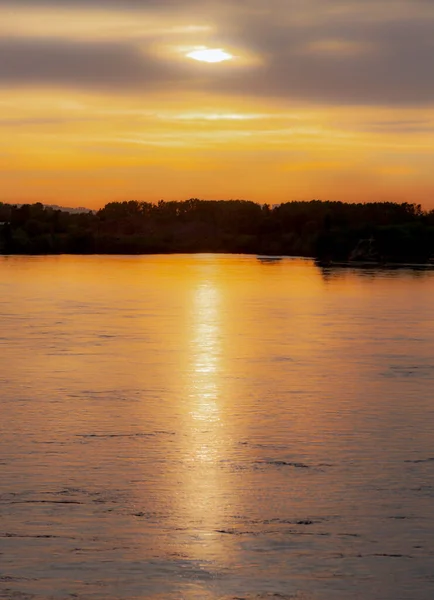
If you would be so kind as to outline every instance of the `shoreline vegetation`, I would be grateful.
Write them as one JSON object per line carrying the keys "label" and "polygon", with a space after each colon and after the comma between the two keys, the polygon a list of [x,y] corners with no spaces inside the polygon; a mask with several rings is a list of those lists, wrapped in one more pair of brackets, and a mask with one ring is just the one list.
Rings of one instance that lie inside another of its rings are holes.
{"label": "shoreline vegetation", "polygon": [[403,264],[434,267],[434,210],[425,212],[419,204],[377,203],[356,204],[315,200],[308,202],[289,202],[274,206],[239,200],[207,201],[194,198],[186,201],[160,202],[156,204],[135,201],[111,202],[98,211],[70,212],[38,203],[18,205],[0,203],[0,254],[158,254],[181,253],[238,253],[271,256],[287,255],[314,258],[322,265],[382,266]]}

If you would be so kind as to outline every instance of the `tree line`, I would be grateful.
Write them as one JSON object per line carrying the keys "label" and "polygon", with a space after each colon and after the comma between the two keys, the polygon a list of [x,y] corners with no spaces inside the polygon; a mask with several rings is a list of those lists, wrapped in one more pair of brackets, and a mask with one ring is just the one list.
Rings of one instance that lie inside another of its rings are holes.
{"label": "tree line", "polygon": [[188,200],[152,203],[135,201],[111,202],[99,210],[79,213],[66,212],[57,208],[36,204],[13,205],[0,203],[0,251],[4,254],[130,254],[220,252],[313,257],[325,261],[367,260],[391,262],[414,262],[425,263],[434,257],[434,211],[426,211],[418,204],[388,202],[359,204],[315,200],[308,202],[289,202],[274,206],[239,200],[219,201],[207,201],[194,198]]}

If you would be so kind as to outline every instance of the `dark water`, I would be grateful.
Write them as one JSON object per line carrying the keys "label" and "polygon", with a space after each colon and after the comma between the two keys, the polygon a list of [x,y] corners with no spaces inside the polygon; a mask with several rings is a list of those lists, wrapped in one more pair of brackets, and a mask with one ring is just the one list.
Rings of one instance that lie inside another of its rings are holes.
{"label": "dark water", "polygon": [[408,271],[322,271],[308,261],[286,259],[274,261],[239,256],[176,256],[168,257],[86,257],[4,258],[0,260],[1,361],[0,366],[0,598],[56,599],[315,600],[433,600],[434,589],[434,274]]}

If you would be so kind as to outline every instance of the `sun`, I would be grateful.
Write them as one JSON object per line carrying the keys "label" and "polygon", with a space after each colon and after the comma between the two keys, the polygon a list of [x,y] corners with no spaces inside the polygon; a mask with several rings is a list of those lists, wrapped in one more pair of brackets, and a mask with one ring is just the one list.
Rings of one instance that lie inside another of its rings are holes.
{"label": "sun", "polygon": [[233,59],[234,56],[220,48],[200,48],[188,53],[186,56],[195,60],[203,62],[212,63],[217,63]]}

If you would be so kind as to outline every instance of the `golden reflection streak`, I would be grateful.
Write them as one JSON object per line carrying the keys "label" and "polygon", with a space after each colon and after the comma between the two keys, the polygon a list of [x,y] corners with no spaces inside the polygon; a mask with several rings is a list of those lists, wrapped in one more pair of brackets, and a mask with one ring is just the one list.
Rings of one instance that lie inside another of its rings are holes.
{"label": "golden reflection streak", "polygon": [[219,410],[217,401],[218,391],[218,375],[220,356],[218,311],[219,313],[219,297],[217,289],[208,281],[199,286],[196,292],[194,311],[195,316],[194,329],[194,334],[192,342],[192,391],[189,395],[194,404],[190,414],[196,420],[206,422],[219,422]]}
{"label": "golden reflection streak", "polygon": [[207,263],[206,257],[199,257],[198,261],[203,261],[195,275],[190,317],[187,330],[187,362],[185,366],[185,411],[183,417],[183,431],[185,442],[183,452],[186,469],[179,496],[184,505],[182,511],[190,528],[194,533],[196,541],[189,546],[189,555],[197,560],[216,559],[223,554],[222,537],[218,532],[224,522],[228,493],[227,479],[224,468],[229,440],[225,425],[222,404],[224,391],[222,333],[223,298],[218,278],[218,266]]}

